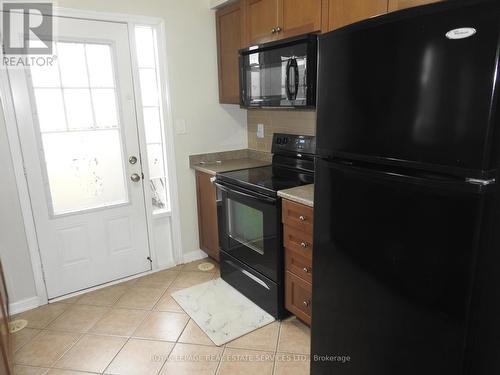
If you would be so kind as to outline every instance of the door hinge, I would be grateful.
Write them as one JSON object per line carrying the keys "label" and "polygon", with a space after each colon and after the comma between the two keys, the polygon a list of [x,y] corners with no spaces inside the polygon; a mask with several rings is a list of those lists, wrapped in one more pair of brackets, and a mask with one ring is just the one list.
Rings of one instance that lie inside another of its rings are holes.
{"label": "door hinge", "polygon": [[144,181],[145,177],[143,172],[141,172],[141,176]]}

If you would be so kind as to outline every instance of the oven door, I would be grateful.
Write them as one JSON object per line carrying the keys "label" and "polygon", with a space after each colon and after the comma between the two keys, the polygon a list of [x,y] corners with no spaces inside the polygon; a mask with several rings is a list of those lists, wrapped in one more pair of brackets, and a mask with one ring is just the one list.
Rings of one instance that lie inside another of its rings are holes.
{"label": "oven door", "polygon": [[246,189],[225,183],[216,183],[222,197],[221,209],[219,213],[219,240],[221,249],[235,258],[272,280],[280,284],[282,259],[281,232],[281,224],[280,219],[281,205],[279,199],[256,193]]}

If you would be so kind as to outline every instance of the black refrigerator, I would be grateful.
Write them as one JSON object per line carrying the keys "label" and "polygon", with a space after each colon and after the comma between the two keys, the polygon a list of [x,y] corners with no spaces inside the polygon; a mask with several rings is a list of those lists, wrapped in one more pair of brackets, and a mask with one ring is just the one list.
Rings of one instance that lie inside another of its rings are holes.
{"label": "black refrigerator", "polygon": [[500,140],[498,81],[500,33],[500,1],[453,1],[415,8],[378,17],[319,36],[317,119],[317,160],[315,180],[315,192],[311,359],[311,375],[488,375],[500,373],[500,229],[497,175]]}

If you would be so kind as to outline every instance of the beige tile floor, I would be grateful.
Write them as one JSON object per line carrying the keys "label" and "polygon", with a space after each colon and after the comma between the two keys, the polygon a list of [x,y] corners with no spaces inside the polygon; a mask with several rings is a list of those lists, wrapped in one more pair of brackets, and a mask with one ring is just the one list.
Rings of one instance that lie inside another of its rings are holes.
{"label": "beige tile floor", "polygon": [[310,329],[294,318],[271,324],[219,347],[215,346],[202,330],[183,311],[170,294],[178,290],[219,277],[218,267],[208,272],[198,271],[198,264],[209,260],[204,259],[105,288],[31,310],[14,317],[28,319],[28,327],[13,335],[14,363],[14,375],[46,374],[51,375],[106,374],[127,375],[169,374],[224,375],[302,375],[309,374],[309,353]]}

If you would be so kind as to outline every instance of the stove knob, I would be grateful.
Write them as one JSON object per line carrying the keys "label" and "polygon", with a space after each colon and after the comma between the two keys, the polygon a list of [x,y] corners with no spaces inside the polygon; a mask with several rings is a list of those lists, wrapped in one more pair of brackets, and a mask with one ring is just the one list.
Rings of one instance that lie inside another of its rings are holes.
{"label": "stove knob", "polygon": [[278,145],[282,143],[282,139],[278,137],[277,139],[277,143]]}

